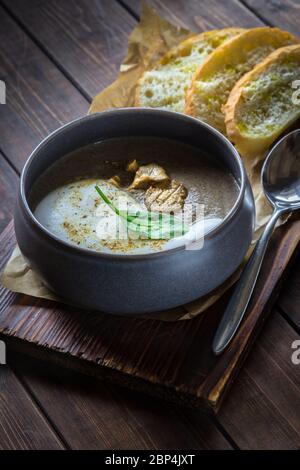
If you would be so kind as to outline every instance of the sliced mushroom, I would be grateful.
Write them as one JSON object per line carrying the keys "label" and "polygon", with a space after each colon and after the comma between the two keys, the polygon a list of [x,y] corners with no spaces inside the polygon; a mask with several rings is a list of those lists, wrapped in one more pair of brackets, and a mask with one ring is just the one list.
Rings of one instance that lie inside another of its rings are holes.
{"label": "sliced mushroom", "polygon": [[151,187],[146,191],[145,198],[145,202],[146,206],[149,210],[169,213],[178,212],[183,208],[188,192],[184,185],[176,180],[172,180],[168,188]]}
{"label": "sliced mushroom", "polygon": [[146,189],[150,186],[154,186],[165,187],[170,183],[170,179],[165,170],[159,165],[153,163],[149,164],[140,166],[136,172],[134,180],[129,189]]}

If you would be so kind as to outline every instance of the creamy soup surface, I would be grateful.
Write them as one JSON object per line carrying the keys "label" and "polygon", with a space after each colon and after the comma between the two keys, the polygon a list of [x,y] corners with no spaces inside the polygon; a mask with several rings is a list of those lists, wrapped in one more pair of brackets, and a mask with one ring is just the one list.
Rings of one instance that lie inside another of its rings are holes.
{"label": "creamy soup surface", "polygon": [[[202,235],[221,223],[236,201],[239,189],[238,184],[228,170],[198,149],[187,144],[165,139],[145,137],[127,137],[102,141],[79,149],[61,158],[46,171],[35,183],[30,194],[30,205],[37,220],[52,233],[64,241],[80,247],[107,253],[122,254],[132,254],[149,253],[172,248],[194,240],[195,232],[200,230]],[[177,218],[190,208],[193,214],[193,223],[182,237],[178,236],[169,240],[137,238],[132,232],[126,237],[122,231],[122,224],[126,222],[116,215],[108,204],[103,201],[95,189],[97,184],[113,204],[118,207],[120,200],[125,201],[130,211],[160,211],[165,212],[165,203],[171,202],[171,214]],[[116,237],[116,219],[119,227]],[[128,162],[135,162],[131,168]],[[147,173],[145,181],[143,172]],[[203,215],[200,222],[199,214]]]}

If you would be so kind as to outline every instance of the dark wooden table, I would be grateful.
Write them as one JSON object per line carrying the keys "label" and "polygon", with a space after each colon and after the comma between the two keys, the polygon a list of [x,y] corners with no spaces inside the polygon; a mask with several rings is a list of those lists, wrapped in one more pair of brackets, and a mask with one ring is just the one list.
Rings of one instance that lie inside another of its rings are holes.
{"label": "dark wooden table", "polygon": [[[300,366],[292,363],[292,343],[300,337],[300,268],[298,259],[285,284],[271,316],[229,394],[217,418],[206,417],[199,412],[172,405],[59,368],[55,368],[8,351],[8,365],[0,367],[0,449],[233,449],[300,449]],[[128,35],[139,20],[140,0],[0,0],[0,78],[7,83],[7,105],[0,105],[0,231],[4,230],[11,218],[20,171],[29,154],[42,138],[59,126],[86,113],[93,96],[114,80],[126,49]],[[149,4],[168,19],[196,31],[233,25],[247,27],[263,25],[277,25],[298,35],[300,18],[300,0],[150,0]]]}

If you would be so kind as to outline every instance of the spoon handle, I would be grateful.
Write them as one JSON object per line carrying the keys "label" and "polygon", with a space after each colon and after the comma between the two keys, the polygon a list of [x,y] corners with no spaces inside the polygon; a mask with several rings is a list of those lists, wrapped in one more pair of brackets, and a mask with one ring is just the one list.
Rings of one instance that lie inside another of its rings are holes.
{"label": "spoon handle", "polygon": [[217,355],[221,354],[228,345],[234,336],[243,318],[252,295],[261,266],[269,240],[273,232],[276,222],[283,211],[279,209],[275,208],[273,213],[269,221],[266,226],[264,231],[256,245],[256,246],[243,271],[225,311],[214,338],[212,348],[214,353]]}

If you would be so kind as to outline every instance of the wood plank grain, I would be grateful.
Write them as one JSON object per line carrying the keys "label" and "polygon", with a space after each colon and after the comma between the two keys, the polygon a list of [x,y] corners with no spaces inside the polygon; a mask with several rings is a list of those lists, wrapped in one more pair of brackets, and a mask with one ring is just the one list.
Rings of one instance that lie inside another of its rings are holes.
{"label": "wood plank grain", "polygon": [[2,153],[0,151],[0,234],[12,218],[15,201],[18,185],[18,177],[15,171],[11,167],[5,159]]}
{"label": "wood plank grain", "polygon": [[265,1],[257,0],[243,0],[243,3],[249,7],[252,11],[257,13],[261,18],[269,24],[274,26],[278,26],[289,31],[293,33],[297,36],[299,36],[299,27],[300,15],[299,0],[263,0]]}
{"label": "wood plank grain", "polygon": [[300,257],[298,257],[298,261],[291,272],[288,279],[284,285],[279,298],[278,304],[284,312],[296,326],[300,329]]}
{"label": "wood plank grain", "polygon": [[[285,436],[290,436],[292,444],[294,446],[297,441],[297,434],[290,433],[290,429],[283,424],[284,432],[284,436],[281,435],[281,432],[278,431],[278,435],[279,437],[276,442],[276,439],[275,442],[278,447],[280,440],[282,440],[286,444],[288,440],[289,439]],[[275,435],[277,429],[281,429],[280,426],[282,425],[281,420],[281,418],[277,424],[276,422],[275,431]],[[265,421],[272,416],[272,413],[267,414],[262,414],[262,417],[263,415]],[[247,438],[243,438],[245,439],[244,443],[246,447],[248,442]],[[250,380],[251,378],[251,383],[256,381],[253,381],[253,377],[251,375]],[[258,387],[258,391],[257,394],[260,391]],[[257,404],[256,402],[256,406],[258,406]],[[245,428],[244,431],[246,432]],[[247,386],[247,381],[246,384]],[[267,408],[270,409],[272,408]]]}
{"label": "wood plank grain", "polygon": [[5,80],[7,88],[7,104],[0,106],[0,132],[1,138],[0,147],[9,160],[20,170],[34,147],[47,135],[61,125],[86,113],[88,109],[88,103],[77,90],[19,27],[0,6],[1,27],[0,32],[0,77]]}
{"label": "wood plank grain", "polygon": [[30,31],[47,52],[72,80],[91,98],[116,78],[120,64],[127,51],[127,39],[136,22],[129,13],[115,1],[79,0],[17,0],[13,2],[8,1],[4,3]]}
{"label": "wood plank grain", "polygon": [[291,328],[278,312],[274,311],[267,323],[262,334],[246,362],[242,371],[224,404],[218,416],[220,421],[236,442],[241,449],[300,449],[300,366],[294,365],[291,360],[292,350],[291,345],[294,340],[299,339],[299,335]]}
{"label": "wood plank grain", "polygon": [[[118,67],[126,52],[128,36],[136,23],[135,19],[115,1],[100,2],[95,0],[59,0],[41,1],[17,0],[13,2],[5,1],[6,6],[30,32],[59,66],[76,84],[87,95],[91,98],[116,78]],[[200,3],[196,0],[192,0],[188,2],[168,0],[160,1],[155,0],[148,2],[161,14],[176,23],[185,25],[196,31],[233,25],[248,27],[262,24],[253,14],[236,0],[225,2],[218,0],[205,0]],[[68,19],[72,13],[72,23]],[[136,2],[131,7],[136,9]],[[42,23],[44,28],[39,28]]]}
{"label": "wood plank grain", "polygon": [[64,448],[62,444],[31,399],[12,371],[9,366],[2,366],[0,368],[0,450],[39,450],[58,450]]}
{"label": "wood plank grain", "polygon": [[[183,0],[148,0],[147,3],[156,9],[156,11],[170,21],[195,31],[200,31],[209,29],[226,27],[230,26],[247,27],[251,27],[260,26],[262,23],[255,14],[254,14],[237,0],[191,0],[187,1]],[[124,3],[132,10],[139,15],[141,10],[141,0],[124,0]]]}
{"label": "wood plank grain", "polygon": [[13,361],[18,372],[31,390],[38,398],[40,403],[47,412],[69,445],[73,449],[143,449],[147,450],[166,449],[230,449],[231,447],[209,418],[198,412],[169,404],[120,387],[104,384],[94,379],[56,367],[46,366],[41,362],[25,360],[17,356]]}

